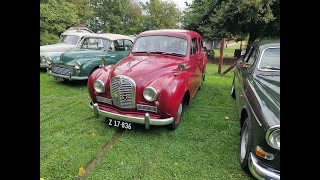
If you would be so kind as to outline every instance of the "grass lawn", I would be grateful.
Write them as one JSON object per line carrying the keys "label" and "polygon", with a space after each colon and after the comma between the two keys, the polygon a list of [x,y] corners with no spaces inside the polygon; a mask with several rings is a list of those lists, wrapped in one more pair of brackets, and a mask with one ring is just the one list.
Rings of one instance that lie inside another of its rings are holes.
{"label": "grass lawn", "polygon": [[[224,48],[224,57],[234,57],[234,53],[235,49],[239,49],[240,47],[240,42],[237,44],[231,45],[229,46],[228,44],[227,48]],[[214,49],[215,55],[215,57],[219,57],[220,55],[220,49]],[[243,41],[242,46],[242,48],[245,48],[246,44],[245,45],[245,41]]]}
{"label": "grass lawn", "polygon": [[[223,76],[216,75],[217,65],[207,64],[206,80],[201,90],[197,93],[192,102],[187,108],[179,128],[174,131],[170,131],[166,128],[152,126],[150,130],[145,130],[143,126],[137,125],[131,130],[125,130],[122,136],[112,145],[112,149],[102,157],[100,163],[88,174],[86,179],[253,179],[242,170],[238,161],[239,129],[239,124],[235,102],[231,97],[230,93],[233,71]],[[40,75],[41,85],[41,111],[40,128],[41,132],[40,153],[40,176],[46,179],[72,179],[77,176],[80,167],[85,167],[111,138],[116,133],[117,129],[109,126],[102,118],[96,119],[87,105],[90,99],[88,95],[85,83],[60,83],[56,82],[42,71]],[[228,67],[224,65],[223,70]]]}

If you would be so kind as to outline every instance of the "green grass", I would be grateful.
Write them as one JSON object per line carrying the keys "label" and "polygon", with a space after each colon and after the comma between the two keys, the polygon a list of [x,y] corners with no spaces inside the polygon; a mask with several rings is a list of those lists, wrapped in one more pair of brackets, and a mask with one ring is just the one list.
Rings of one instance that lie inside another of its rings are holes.
{"label": "green grass", "polygon": [[[235,49],[239,49],[240,47],[240,41],[238,44],[227,46],[227,48],[224,48],[224,57],[234,57],[234,53]],[[215,57],[219,57],[220,55],[220,49],[214,49],[215,53]],[[243,41],[242,46],[243,49],[245,46],[245,41]]]}
{"label": "green grass", "polygon": [[[217,65],[208,64],[206,78],[201,90],[197,93],[192,102],[186,109],[181,124],[177,130],[171,131],[164,127],[158,127],[152,126],[150,130],[146,130],[140,125],[131,130],[126,130],[121,138],[113,145],[111,150],[104,156],[99,164],[88,174],[87,179],[253,179],[241,169],[238,159],[239,132],[240,128],[235,102],[230,95],[230,90],[232,79],[232,71],[223,76],[216,75]],[[87,105],[90,99],[85,84],[66,84],[58,83],[44,73],[41,73],[41,138],[40,175],[46,179],[71,179],[78,174],[79,167],[85,166],[90,160],[115,133],[116,128],[108,127],[102,118],[95,119]],[[228,67],[223,66],[223,70]]]}

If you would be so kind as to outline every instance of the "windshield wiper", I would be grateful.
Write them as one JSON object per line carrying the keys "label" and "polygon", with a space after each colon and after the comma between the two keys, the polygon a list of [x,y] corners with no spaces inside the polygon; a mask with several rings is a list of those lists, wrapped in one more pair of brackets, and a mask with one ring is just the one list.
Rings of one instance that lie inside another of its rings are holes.
{"label": "windshield wiper", "polygon": [[182,57],[186,55],[184,55],[179,53],[171,52],[163,52],[162,54],[166,55],[170,55]]}
{"label": "windshield wiper", "polygon": [[165,52],[162,51],[148,51],[147,53],[161,54]]}
{"label": "windshield wiper", "polygon": [[280,68],[278,67],[264,66],[265,67],[260,67],[260,69],[267,69],[276,70],[280,70]]}

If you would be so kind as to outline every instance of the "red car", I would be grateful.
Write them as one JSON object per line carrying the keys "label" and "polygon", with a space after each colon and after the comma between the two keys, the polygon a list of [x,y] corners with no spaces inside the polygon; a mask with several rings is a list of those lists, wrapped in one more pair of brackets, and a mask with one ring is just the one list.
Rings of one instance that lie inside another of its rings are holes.
{"label": "red car", "polygon": [[88,89],[91,99],[90,106],[93,110],[96,116],[100,115],[109,119],[109,125],[127,129],[131,129],[131,123],[144,124],[146,129],[150,129],[150,125],[162,126],[160,125],[166,125],[172,130],[177,128],[181,120],[181,116],[185,106],[189,104],[197,91],[201,86],[205,78],[206,64],[207,60],[204,53],[202,37],[196,32],[184,30],[167,29],[169,30],[154,30],[143,32],[138,35],[132,48],[127,57],[121,60],[115,65],[102,66],[90,75],[88,81]]}

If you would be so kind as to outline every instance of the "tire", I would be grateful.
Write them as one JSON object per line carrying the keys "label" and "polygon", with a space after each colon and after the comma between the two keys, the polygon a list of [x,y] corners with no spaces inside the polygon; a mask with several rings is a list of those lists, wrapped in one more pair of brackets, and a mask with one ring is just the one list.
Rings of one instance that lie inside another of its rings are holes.
{"label": "tire", "polygon": [[249,156],[250,154],[252,138],[252,132],[251,123],[248,117],[247,117],[241,129],[240,141],[239,150],[239,159],[241,167],[241,168],[247,172],[249,172],[248,161]]}
{"label": "tire", "polygon": [[231,90],[231,98],[232,96],[235,100],[236,99],[235,92],[234,84],[235,78],[234,76],[233,79]]}
{"label": "tire", "polygon": [[203,75],[200,82],[200,85],[197,90],[201,90],[203,83],[205,78],[204,75]]}
{"label": "tire", "polygon": [[178,128],[179,125],[182,118],[182,114],[183,114],[185,107],[185,103],[183,99],[179,106],[177,114],[179,115],[178,118],[178,120],[173,122],[173,123],[168,125],[168,129],[170,130],[174,130]]}

